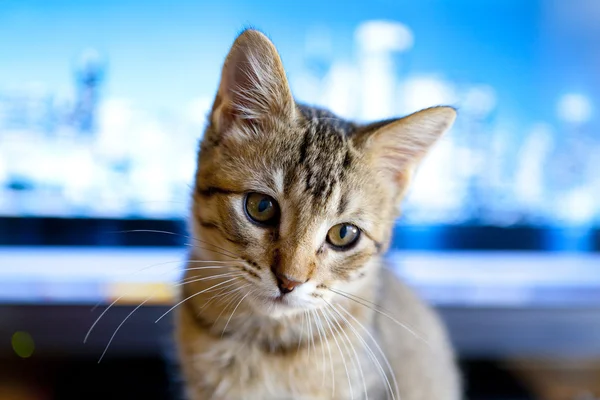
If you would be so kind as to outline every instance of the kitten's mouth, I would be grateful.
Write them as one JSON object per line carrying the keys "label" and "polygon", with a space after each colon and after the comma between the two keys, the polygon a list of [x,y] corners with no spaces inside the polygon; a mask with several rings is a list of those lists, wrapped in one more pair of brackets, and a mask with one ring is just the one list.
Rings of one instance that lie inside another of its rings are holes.
{"label": "kitten's mouth", "polygon": [[280,296],[273,297],[272,300],[274,302],[277,304],[291,305],[290,304],[289,298],[285,295],[278,295]]}
{"label": "kitten's mouth", "polygon": [[283,294],[278,296],[270,297],[269,299],[274,305],[279,306],[286,308],[299,308],[300,306],[297,301],[295,301],[288,295]]}

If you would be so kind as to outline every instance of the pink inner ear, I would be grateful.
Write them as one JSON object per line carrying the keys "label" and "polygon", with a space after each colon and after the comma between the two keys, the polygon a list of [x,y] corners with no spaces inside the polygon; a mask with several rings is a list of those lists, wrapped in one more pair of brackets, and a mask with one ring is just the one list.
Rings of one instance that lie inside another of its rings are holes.
{"label": "pink inner ear", "polygon": [[222,86],[225,92],[225,96],[233,103],[235,109],[251,109],[254,102],[252,97],[261,91],[261,86],[265,84],[256,73],[251,64],[261,62],[260,57],[254,58],[248,48],[239,46],[229,59],[224,73]]}
{"label": "pink inner ear", "polygon": [[[221,133],[228,131],[234,123],[240,123],[246,126],[255,126],[260,118],[264,113],[260,103],[262,99],[258,98],[261,91],[259,79],[254,70],[251,66],[249,56],[251,54],[247,45],[236,45],[231,51],[226,61],[222,74],[221,82],[215,103],[213,107],[213,117],[218,119],[217,125]],[[252,61],[256,63],[257,59]]]}

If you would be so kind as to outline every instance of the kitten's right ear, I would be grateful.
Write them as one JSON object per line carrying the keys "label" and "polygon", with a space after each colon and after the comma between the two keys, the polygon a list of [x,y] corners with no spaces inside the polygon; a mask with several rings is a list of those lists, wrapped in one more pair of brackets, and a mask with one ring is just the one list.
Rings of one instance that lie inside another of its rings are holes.
{"label": "kitten's right ear", "polygon": [[451,107],[432,107],[412,114],[406,117],[395,120],[379,122],[367,127],[365,132],[355,137],[355,142],[363,148],[371,165],[376,169],[388,177],[390,183],[397,187],[399,195],[402,195],[416,167],[434,144],[453,124],[456,117],[456,110]]}
{"label": "kitten's right ear", "polygon": [[235,41],[226,59],[223,67],[219,89],[213,105],[211,119],[215,131],[220,135],[226,135],[236,123],[241,128],[239,133],[255,132],[259,129],[243,129],[247,128],[255,128],[272,116],[287,118],[291,118],[295,109],[293,97],[290,90],[280,57],[274,45],[265,35],[256,30],[248,29],[239,35]]}

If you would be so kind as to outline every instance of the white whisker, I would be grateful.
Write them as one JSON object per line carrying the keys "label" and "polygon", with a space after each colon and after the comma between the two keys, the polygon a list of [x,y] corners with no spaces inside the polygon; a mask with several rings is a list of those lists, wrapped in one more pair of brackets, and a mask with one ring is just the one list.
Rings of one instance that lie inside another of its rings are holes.
{"label": "white whisker", "polygon": [[216,279],[221,277],[234,276],[239,276],[244,275],[238,271],[232,271],[224,273],[206,276],[202,277],[192,276],[182,280],[181,282],[172,284],[173,287],[178,287],[192,283],[194,283],[212,279]]}
{"label": "white whisker", "polygon": [[[356,350],[350,339],[335,316],[336,315],[330,314],[333,320],[339,329],[346,339],[354,355],[358,369],[362,379],[365,396],[367,400],[368,400],[368,393],[365,379],[363,370],[361,364],[360,359]],[[332,308],[331,304],[327,303]],[[344,320],[345,322],[349,322],[345,319]],[[324,309],[327,311],[329,309]],[[339,312],[336,313],[339,315]]]}
{"label": "white whisker", "polygon": [[219,320],[220,318],[223,314],[230,306],[231,305],[241,297],[244,295],[242,294],[240,290],[236,290],[236,291],[228,293],[221,301],[226,301],[224,300],[229,299],[222,309],[221,311],[215,319],[212,326],[213,328]]}
{"label": "white whisker", "polygon": [[217,304],[218,302],[219,304],[224,301],[228,298],[248,287],[252,284],[246,284],[236,288],[233,291],[230,287],[235,286],[235,281],[229,285],[227,285],[223,288],[216,294],[209,299],[198,311],[202,310],[206,307],[213,301],[218,298]]}
{"label": "white whisker", "polygon": [[387,367],[393,380],[395,392],[392,390],[391,385],[382,367],[377,358],[366,342],[366,340],[364,343],[369,352],[371,353],[376,364],[379,368],[386,383],[391,393],[392,399],[396,399],[394,393],[396,393],[398,397],[398,400],[400,400],[400,396],[398,384],[394,371],[385,354],[379,345],[377,341],[373,336],[370,331],[347,310],[343,306],[338,304],[338,307],[345,313],[354,321],[358,324],[361,329],[366,333],[373,342]]}
{"label": "white whisker", "polygon": [[[120,233],[156,233],[174,236],[182,237],[192,241],[212,246],[228,254],[221,253],[212,249],[202,248],[208,251],[212,251],[218,254],[226,255],[230,257],[230,258],[239,259],[239,256],[228,250],[224,248],[204,240],[191,236],[174,232],[166,231],[162,230],[144,229],[137,229],[131,230],[120,231]],[[199,246],[195,247],[203,248]]]}
{"label": "white whisker", "polygon": [[225,281],[212,286],[199,292],[193,294],[186,298],[186,299],[182,300],[176,304],[168,310],[155,321],[155,323],[159,322],[160,320],[174,309],[188,300],[203,293],[213,289],[226,283],[231,282],[239,278],[235,277],[233,278]]}
{"label": "white whisker", "polygon": [[308,359],[310,360],[311,349],[311,345],[314,349],[314,343],[313,326],[313,322],[310,314],[311,313],[307,314],[308,318],[308,330],[309,334],[308,345]]}
{"label": "white whisker", "polygon": [[253,290],[252,292],[248,292],[247,294],[243,296],[241,300],[239,301],[229,317],[229,318],[226,323],[221,336],[223,336],[223,335],[227,328],[234,314],[239,306],[247,296],[254,292]]}
{"label": "white whisker", "polygon": [[98,361],[99,364],[105,355],[110,345],[114,339],[116,335],[120,329],[129,318],[140,308],[147,302],[151,299],[152,296],[150,296],[132,310],[123,320],[117,327],[113,333],[106,346],[103,352]]}
{"label": "white whisker", "polygon": [[[95,327],[107,312],[120,300],[128,294],[123,294],[115,299],[97,318],[91,326],[86,334],[82,343],[86,343],[91,333]],[[140,273],[143,269],[147,269],[155,266],[164,265],[164,264],[177,262],[179,261],[173,261],[169,262],[154,264],[148,267],[146,267],[131,274]],[[190,268],[187,270],[202,269],[215,269],[224,268],[226,267],[214,266],[210,266],[206,267]],[[93,307],[91,311],[93,311],[102,304],[102,300]],[[165,275],[173,269],[163,272],[158,276]],[[205,261],[208,262],[214,263],[216,261]]]}
{"label": "white whisker", "polygon": [[351,398],[354,399],[354,397],[351,380],[350,376],[345,357],[334,332],[329,318],[326,313],[325,315],[324,309],[321,308],[320,310],[327,323],[335,343],[340,353],[345,370],[351,395]]}
{"label": "white whisker", "polygon": [[364,299],[358,300],[349,296],[354,296],[348,293],[342,292],[336,289],[328,288],[332,292],[344,297],[372,310],[384,316],[390,320],[406,330],[429,347],[431,346],[428,341],[416,332],[406,324],[399,321],[387,313],[377,308],[374,308],[360,301],[371,303]]}
{"label": "white whisker", "polygon": [[325,339],[322,334],[319,326],[318,323],[316,312],[312,309],[310,310],[309,310],[312,314],[315,321],[316,330],[317,330],[319,337],[321,350],[322,352],[322,359],[323,363],[322,367],[323,373],[322,382],[322,386],[326,385],[325,384],[325,373],[324,373],[326,366],[325,347],[324,345]]}
{"label": "white whisker", "polygon": [[304,335],[304,328],[305,320],[307,317],[307,315],[308,311],[304,310],[302,314],[301,330],[300,333],[298,343],[297,351],[299,351],[302,344],[302,340]]}
{"label": "white whisker", "polygon": [[325,341],[327,348],[330,360],[330,371],[332,379],[332,398],[334,397],[335,393],[335,378],[333,360],[331,349],[329,342],[329,341],[326,336],[325,329],[320,317],[319,317],[317,312],[315,312],[318,318],[319,324],[323,333],[325,337]]}

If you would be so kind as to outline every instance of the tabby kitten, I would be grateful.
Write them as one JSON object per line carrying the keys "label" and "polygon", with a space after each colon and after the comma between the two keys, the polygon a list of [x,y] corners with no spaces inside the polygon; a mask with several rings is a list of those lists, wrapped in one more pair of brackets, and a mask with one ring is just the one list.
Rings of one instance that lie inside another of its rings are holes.
{"label": "tabby kitten", "polygon": [[403,118],[362,125],[343,120],[326,111],[297,104],[290,91],[278,52],[270,41],[257,30],[246,30],[236,39],[225,61],[217,94],[199,152],[190,228],[193,235],[176,322],[176,339],[188,398],[193,400],[216,399],[354,399],[459,400],[460,382],[451,347],[438,317],[383,265],[382,256],[388,247],[399,205],[416,164],[455,120],[455,111],[448,107],[430,108]]}

